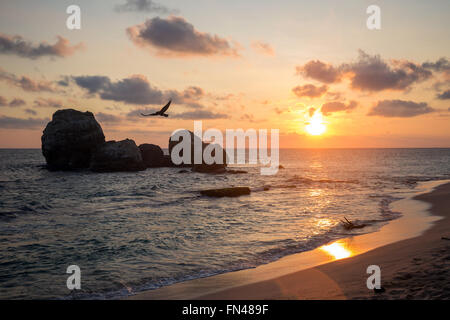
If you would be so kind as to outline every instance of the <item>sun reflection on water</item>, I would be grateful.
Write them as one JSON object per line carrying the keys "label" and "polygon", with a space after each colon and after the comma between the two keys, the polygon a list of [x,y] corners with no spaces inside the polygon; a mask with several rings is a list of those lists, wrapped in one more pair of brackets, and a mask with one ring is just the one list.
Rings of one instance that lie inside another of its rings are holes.
{"label": "sun reflection on water", "polygon": [[346,247],[344,243],[338,241],[329,245],[325,245],[319,248],[323,251],[324,251],[335,258],[336,260],[346,258],[351,256],[352,252]]}

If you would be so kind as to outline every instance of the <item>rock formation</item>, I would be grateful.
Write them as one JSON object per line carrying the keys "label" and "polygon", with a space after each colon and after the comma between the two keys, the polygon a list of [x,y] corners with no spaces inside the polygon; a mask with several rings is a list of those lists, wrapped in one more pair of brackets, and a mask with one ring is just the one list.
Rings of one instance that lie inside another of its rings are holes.
{"label": "rock formation", "polygon": [[128,171],[139,171],[147,169],[142,159],[141,152],[134,141],[129,139],[120,141],[108,141],[95,151],[91,160],[90,169],[95,172],[105,172]]}
{"label": "rock formation", "polygon": [[48,168],[52,170],[69,170],[89,167],[92,153],[106,141],[101,127],[91,112],[82,112],[70,109],[56,111],[53,115],[52,121],[48,123],[44,131],[41,139],[42,143],[42,152],[46,160]]}
{"label": "rock formation", "polygon": [[[225,151],[219,146],[218,148],[223,155],[222,163],[205,164],[204,160],[201,164],[194,164],[194,150],[195,140],[199,141],[202,146],[202,155],[204,150],[210,143],[201,142],[200,138],[196,136],[192,131],[188,131],[191,138],[190,142],[191,152],[191,158],[189,164],[183,164],[179,166],[184,166],[191,167],[192,171],[206,173],[225,173],[227,164],[227,155]],[[169,155],[171,155],[173,149],[177,144],[183,142],[183,137],[178,141],[173,140],[170,136],[169,143]],[[183,155],[182,150],[179,155],[181,156]],[[213,156],[215,155],[213,151]]]}
{"label": "rock formation", "polygon": [[159,146],[151,144],[141,144],[139,147],[142,157],[144,163],[147,168],[161,167],[165,165],[166,160],[164,159],[164,155],[163,151]]}
{"label": "rock formation", "polygon": [[200,191],[201,195],[212,197],[238,197],[244,195],[248,195],[252,192],[251,191],[249,187],[229,187],[231,188],[214,189],[204,190]]}

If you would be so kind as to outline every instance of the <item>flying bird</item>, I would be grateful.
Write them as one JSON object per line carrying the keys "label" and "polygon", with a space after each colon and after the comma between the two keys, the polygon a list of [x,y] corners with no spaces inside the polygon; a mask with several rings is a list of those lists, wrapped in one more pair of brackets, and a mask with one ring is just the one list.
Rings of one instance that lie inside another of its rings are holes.
{"label": "flying bird", "polygon": [[145,114],[141,113],[142,116],[159,116],[168,117],[169,115],[165,113],[168,109],[172,101],[170,100],[160,111],[152,113],[153,114]]}

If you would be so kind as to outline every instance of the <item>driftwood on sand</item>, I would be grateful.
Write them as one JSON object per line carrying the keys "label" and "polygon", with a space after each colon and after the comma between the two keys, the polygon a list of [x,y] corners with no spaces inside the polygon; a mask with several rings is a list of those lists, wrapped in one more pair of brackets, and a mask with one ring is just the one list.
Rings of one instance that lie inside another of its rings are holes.
{"label": "driftwood on sand", "polygon": [[364,224],[356,224],[350,221],[345,217],[344,216],[345,221],[341,220],[341,222],[344,228],[348,230],[354,229],[363,228],[368,225]]}

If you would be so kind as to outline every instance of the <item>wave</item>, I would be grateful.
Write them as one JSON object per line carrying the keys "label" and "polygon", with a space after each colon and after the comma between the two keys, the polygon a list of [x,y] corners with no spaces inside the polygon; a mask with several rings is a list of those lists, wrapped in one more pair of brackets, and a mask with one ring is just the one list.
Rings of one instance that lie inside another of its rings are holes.
{"label": "wave", "polygon": [[357,180],[344,180],[324,179],[315,179],[304,177],[299,176],[295,176],[287,180],[287,182],[301,184],[357,184],[360,182]]}

